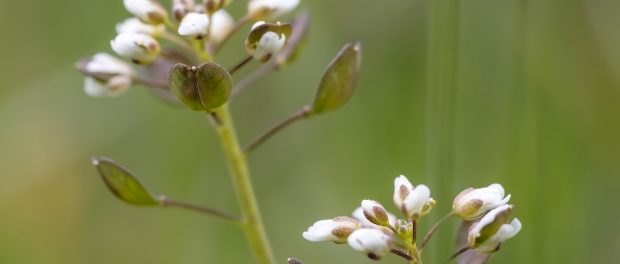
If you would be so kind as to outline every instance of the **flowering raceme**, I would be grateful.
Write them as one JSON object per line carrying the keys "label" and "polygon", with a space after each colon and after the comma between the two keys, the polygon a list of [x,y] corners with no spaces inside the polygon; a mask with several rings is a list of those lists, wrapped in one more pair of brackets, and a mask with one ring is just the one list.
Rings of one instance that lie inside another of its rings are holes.
{"label": "flowering raceme", "polygon": [[[458,215],[467,221],[478,219],[467,231],[467,247],[457,252],[456,256],[468,250],[475,250],[484,254],[491,254],[499,249],[499,245],[520,232],[521,222],[515,218],[510,223],[508,218],[513,206],[506,204],[510,196],[504,198],[504,191],[502,186],[498,184],[493,184],[486,188],[476,189],[470,188],[464,191],[454,199],[454,210],[431,228],[422,241],[417,240],[417,225],[433,208],[436,204],[435,200],[430,196],[430,189],[425,185],[421,184],[414,186],[403,174],[394,179],[394,193],[392,198],[395,205],[405,218],[399,219],[390,213],[378,202],[374,200],[363,200],[360,207],[353,211],[354,222],[348,217],[339,217],[332,220],[321,220],[313,224],[302,236],[306,239],[312,241],[334,241],[341,244],[346,240],[348,245],[355,250],[365,253],[369,258],[376,260],[381,259],[386,253],[390,252],[404,258],[411,263],[421,263],[421,257],[420,253],[439,225],[449,216]],[[338,218],[347,219],[349,224],[346,228],[336,222]],[[333,232],[338,229],[345,230],[347,232]]]}

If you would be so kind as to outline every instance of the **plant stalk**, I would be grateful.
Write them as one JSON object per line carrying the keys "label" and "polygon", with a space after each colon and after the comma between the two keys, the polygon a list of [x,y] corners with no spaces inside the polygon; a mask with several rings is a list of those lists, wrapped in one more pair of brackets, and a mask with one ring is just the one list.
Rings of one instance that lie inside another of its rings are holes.
{"label": "plant stalk", "polygon": [[242,215],[242,225],[251,250],[254,256],[256,263],[263,264],[274,264],[275,262],[263,224],[253,188],[245,156],[239,144],[238,139],[230,113],[228,103],[215,110],[215,113],[221,122],[218,128],[218,134],[230,167],[232,180],[240,206]]}

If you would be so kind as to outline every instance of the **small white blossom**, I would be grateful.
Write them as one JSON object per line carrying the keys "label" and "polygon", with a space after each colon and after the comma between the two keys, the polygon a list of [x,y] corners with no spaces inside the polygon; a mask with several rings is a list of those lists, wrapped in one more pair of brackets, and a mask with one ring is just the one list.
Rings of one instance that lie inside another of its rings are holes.
{"label": "small white blossom", "polygon": [[159,55],[161,47],[155,39],[148,35],[136,33],[122,33],[117,35],[115,39],[111,41],[111,48],[119,55],[128,58],[139,64],[146,64],[151,62]]}
{"label": "small white blossom", "polygon": [[139,33],[149,35],[156,37],[162,35],[165,30],[165,25],[162,24],[158,25],[147,24],[136,18],[129,18],[116,25],[116,31],[118,34],[125,33]]}
{"label": "small white blossom", "polygon": [[248,12],[249,16],[256,19],[267,18],[276,18],[281,16],[291,11],[299,4],[300,0],[250,0],[248,3]]}
{"label": "small white blossom", "polygon": [[347,240],[348,244],[355,250],[363,252],[367,254],[369,258],[377,260],[384,256],[391,248],[392,241],[392,237],[387,235],[379,229],[369,228],[363,228],[356,230],[350,234]]}
{"label": "small white blossom", "polygon": [[203,13],[191,12],[185,15],[180,24],[178,29],[178,33],[183,36],[201,37],[207,34],[209,29],[209,17]]}
{"label": "small white blossom", "polygon": [[227,12],[222,9],[217,11],[211,16],[211,20],[212,24],[209,34],[210,39],[216,42],[220,42],[230,33],[234,26],[234,20],[231,15]]}
{"label": "small white blossom", "polygon": [[141,20],[146,23],[153,24],[161,24],[165,22],[167,18],[167,13],[165,9],[157,2],[153,0],[123,0],[124,5],[127,10],[132,14]]}
{"label": "small white blossom", "polygon": [[125,62],[105,53],[98,53],[85,63],[83,70],[89,75],[86,77],[84,89],[87,95],[95,97],[110,96],[116,96],[121,94],[127,90],[132,83],[132,77],[135,73],[131,67]]}
{"label": "small white blossom", "polygon": [[349,217],[337,217],[332,219],[320,220],[316,222],[311,226],[302,234],[305,239],[311,241],[332,241],[338,243],[343,243],[347,241],[347,237],[355,230],[361,227],[360,221]]}
{"label": "small white blossom", "polygon": [[[267,31],[262,35],[256,44],[250,52],[253,57],[257,60],[264,61],[268,60],[272,55],[276,53],[282,49],[286,41],[286,35],[283,33],[279,35],[275,32],[271,31]],[[258,21],[252,26],[252,30],[266,23],[263,21]]]}
{"label": "small white blossom", "polygon": [[466,220],[473,220],[481,217],[488,211],[503,205],[507,203],[510,199],[510,195],[504,197],[505,194],[504,189],[500,184],[492,184],[487,187],[475,189],[473,188],[469,188],[463,191],[454,199],[453,206],[454,213]]}
{"label": "small white blossom", "polygon": [[[484,253],[491,253],[497,250],[500,244],[516,235],[521,229],[521,222],[516,218],[509,223],[506,222],[512,208],[512,205],[505,204],[490,211],[477,222],[473,224],[468,233],[468,243],[470,247]],[[491,234],[487,232],[495,232]]]}
{"label": "small white blossom", "polygon": [[396,206],[409,218],[418,220],[421,217],[429,213],[435,203],[434,199],[430,197],[430,189],[425,185],[421,184],[414,187],[403,174],[395,179],[394,184],[394,192],[393,199]]}

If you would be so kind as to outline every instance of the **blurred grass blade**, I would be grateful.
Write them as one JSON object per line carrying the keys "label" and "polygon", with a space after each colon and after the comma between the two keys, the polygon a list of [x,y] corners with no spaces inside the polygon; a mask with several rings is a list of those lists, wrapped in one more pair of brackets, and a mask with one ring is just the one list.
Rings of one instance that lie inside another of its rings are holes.
{"label": "blurred grass blade", "polygon": [[112,193],[120,199],[130,204],[142,206],[157,206],[159,203],[156,198],[151,195],[148,191],[132,173],[111,159],[104,157],[100,157],[98,158],[93,158],[92,163],[97,169],[104,182]]}
{"label": "blurred grass blade", "polygon": [[232,87],[232,78],[228,71],[216,63],[210,62],[206,62],[196,67],[192,67],[179,63],[172,67],[170,74],[170,87],[173,93],[184,103],[194,110],[199,111],[210,111],[222,105],[228,101]]}
{"label": "blurred grass blade", "polygon": [[315,99],[312,106],[312,114],[319,114],[337,109],[344,105],[353,95],[358,75],[361,59],[361,44],[359,42],[347,44],[343,47],[328,67],[322,79]]}

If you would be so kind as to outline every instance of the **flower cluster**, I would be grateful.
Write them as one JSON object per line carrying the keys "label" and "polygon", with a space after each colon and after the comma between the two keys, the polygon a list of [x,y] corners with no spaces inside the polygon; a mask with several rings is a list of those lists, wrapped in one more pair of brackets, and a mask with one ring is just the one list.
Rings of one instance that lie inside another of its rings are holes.
{"label": "flower cluster", "polygon": [[[133,16],[115,25],[117,34],[110,42],[111,49],[120,57],[134,64],[125,61],[106,53],[100,53],[81,62],[78,67],[86,76],[84,89],[86,94],[94,97],[115,96],[122,94],[133,84],[141,84],[153,87],[166,87],[165,80],[149,80],[150,76],[166,75],[174,63],[196,64],[210,60],[212,55],[223,45],[232,33],[248,22],[255,21],[253,29],[265,24],[274,25],[260,20],[276,19],[298,6],[299,0],[248,0],[247,13],[236,21],[224,8],[229,4],[230,0],[205,0],[198,4],[195,0],[173,0],[169,13],[157,0],[123,0],[124,7]],[[263,31],[251,44],[252,48],[246,48],[252,57],[263,62],[284,47],[288,35],[272,28]],[[155,73],[144,73],[154,68],[160,69]],[[168,57],[173,57],[172,62],[164,63]]]}
{"label": "flower cluster", "polygon": [[[354,210],[351,217],[341,216],[331,219],[317,221],[302,234],[304,238],[310,241],[330,241],[341,244],[346,243],[355,250],[365,253],[369,258],[377,260],[381,258],[389,252],[393,253],[415,263],[421,263],[420,249],[428,241],[422,241],[419,249],[417,242],[417,225],[420,220],[431,211],[436,204],[435,200],[431,197],[429,188],[422,184],[415,186],[405,177],[401,175],[394,180],[394,189],[393,202],[405,218],[400,219],[390,213],[379,202],[372,200],[363,200],[360,207]],[[521,228],[521,224],[518,219],[508,220],[513,206],[507,203],[511,195],[504,197],[504,188],[498,184],[493,184],[487,187],[477,189],[469,188],[460,193],[454,200],[453,209],[450,215],[457,215],[465,221],[473,221],[468,233],[467,249],[474,249],[482,253],[491,253],[496,251],[501,243],[517,234]],[[425,239],[430,239],[434,230],[430,230]]]}

